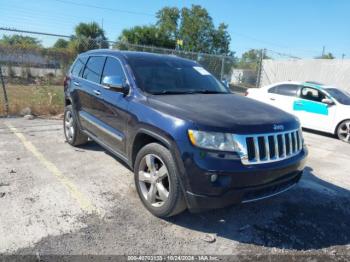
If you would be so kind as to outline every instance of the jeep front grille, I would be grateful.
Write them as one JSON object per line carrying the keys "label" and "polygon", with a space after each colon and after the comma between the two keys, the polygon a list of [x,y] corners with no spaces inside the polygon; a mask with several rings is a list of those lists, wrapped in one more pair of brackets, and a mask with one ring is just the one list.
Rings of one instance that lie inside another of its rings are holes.
{"label": "jeep front grille", "polygon": [[241,159],[243,164],[257,164],[273,162],[282,160],[296,155],[302,150],[303,144],[301,131],[299,129],[290,131],[265,134],[247,135],[235,135],[239,142],[241,151]]}

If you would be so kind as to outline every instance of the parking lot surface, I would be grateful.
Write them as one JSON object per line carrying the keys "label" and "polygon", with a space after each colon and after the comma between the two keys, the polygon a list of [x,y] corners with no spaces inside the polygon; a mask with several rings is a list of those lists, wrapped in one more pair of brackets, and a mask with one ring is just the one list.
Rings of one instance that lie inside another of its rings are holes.
{"label": "parking lot surface", "polygon": [[62,128],[62,121],[54,120],[12,118],[0,120],[0,253],[7,254],[185,254],[237,255],[248,258],[252,255],[298,256],[303,255],[325,256],[337,259],[350,255],[350,145],[341,142],[330,136],[308,132],[303,133],[309,149],[309,156],[304,176],[296,187],[276,197],[253,203],[197,214],[187,212],[166,220],[156,218],[146,211],[139,200],[133,182],[133,173],[117,159],[93,142],[79,148],[70,147],[65,141]]}

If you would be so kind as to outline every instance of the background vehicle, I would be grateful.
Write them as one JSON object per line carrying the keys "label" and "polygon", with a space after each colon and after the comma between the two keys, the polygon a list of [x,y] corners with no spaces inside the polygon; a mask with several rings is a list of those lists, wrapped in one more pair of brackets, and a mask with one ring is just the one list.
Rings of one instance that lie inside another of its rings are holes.
{"label": "background vehicle", "polygon": [[318,83],[310,82],[294,82],[290,81],[277,83],[258,89],[255,88],[247,90],[247,96],[274,106],[297,116],[300,120],[302,127],[313,129],[337,135],[340,140],[350,143],[350,94],[342,90],[335,87],[323,85]]}
{"label": "background vehicle", "polygon": [[134,171],[136,188],[140,198],[146,208],[156,216],[163,217],[174,215],[182,211],[187,207],[193,211],[204,209],[223,207],[230,204],[254,201],[276,195],[289,189],[298,182],[302,174],[307,151],[304,145],[299,123],[295,117],[276,108],[230,93],[226,87],[196,62],[172,56],[157,55],[147,53],[101,50],[87,52],[78,56],[65,80],[65,99],[66,105],[64,122],[66,139],[71,145],[76,146],[85,143],[89,137],[120,158]]}

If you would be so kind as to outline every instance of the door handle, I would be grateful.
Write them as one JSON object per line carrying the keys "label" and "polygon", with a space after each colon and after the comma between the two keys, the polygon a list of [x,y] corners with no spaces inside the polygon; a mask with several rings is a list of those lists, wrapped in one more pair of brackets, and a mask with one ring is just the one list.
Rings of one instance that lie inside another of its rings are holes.
{"label": "door handle", "polygon": [[276,99],[272,97],[270,97],[270,100],[275,101]]}
{"label": "door handle", "polygon": [[98,90],[94,90],[92,91],[96,94],[94,95],[98,95],[98,96],[102,93]]}
{"label": "door handle", "polygon": [[304,105],[300,102],[296,102],[295,104],[299,106],[303,106]]}
{"label": "door handle", "polygon": [[80,83],[76,81],[73,81],[73,84],[76,86],[80,86]]}

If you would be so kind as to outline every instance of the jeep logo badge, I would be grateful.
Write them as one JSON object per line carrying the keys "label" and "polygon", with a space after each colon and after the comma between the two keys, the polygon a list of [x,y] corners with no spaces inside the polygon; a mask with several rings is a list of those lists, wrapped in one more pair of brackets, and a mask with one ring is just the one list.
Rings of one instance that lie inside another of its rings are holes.
{"label": "jeep logo badge", "polygon": [[279,125],[275,124],[274,123],[273,128],[275,131],[283,131],[284,130],[284,126],[283,125]]}

